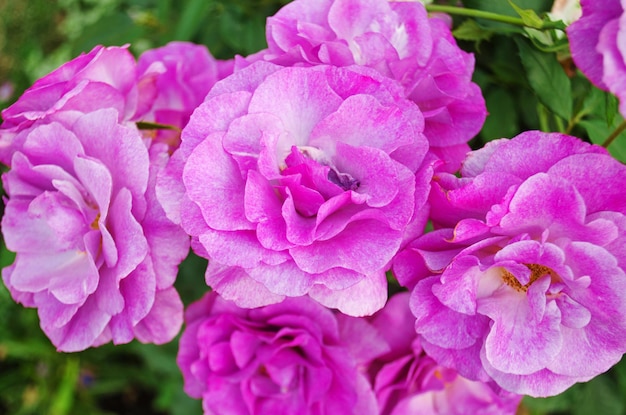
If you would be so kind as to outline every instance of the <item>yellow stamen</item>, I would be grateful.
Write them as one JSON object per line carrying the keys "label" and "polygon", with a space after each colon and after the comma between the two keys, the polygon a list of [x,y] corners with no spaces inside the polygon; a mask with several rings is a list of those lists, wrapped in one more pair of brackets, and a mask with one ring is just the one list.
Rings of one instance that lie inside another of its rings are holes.
{"label": "yellow stamen", "polygon": [[537,264],[524,264],[531,272],[530,278],[528,284],[522,285],[516,277],[511,273],[505,269],[503,271],[502,278],[505,283],[513,288],[519,292],[527,292],[529,286],[537,280],[545,275],[549,275],[553,281],[560,281],[560,278],[556,272],[550,268],[543,265]]}
{"label": "yellow stamen", "polygon": [[100,213],[98,213],[95,218],[93,222],[91,224],[91,228],[95,230],[99,230],[99,225]]}

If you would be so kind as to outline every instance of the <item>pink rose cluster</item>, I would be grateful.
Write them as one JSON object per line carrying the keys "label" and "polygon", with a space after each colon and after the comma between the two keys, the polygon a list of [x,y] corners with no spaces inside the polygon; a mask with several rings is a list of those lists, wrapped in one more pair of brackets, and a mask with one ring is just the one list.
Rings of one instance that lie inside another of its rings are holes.
{"label": "pink rose cluster", "polygon": [[383,309],[368,319],[356,318],[333,312],[307,297],[287,298],[283,302],[253,309],[243,309],[212,292],[188,308],[186,314],[187,328],[182,335],[177,359],[185,380],[185,390],[191,397],[202,398],[204,413],[241,415],[256,414],[318,414],[399,415],[416,413],[430,415],[459,415],[469,413],[480,415],[514,414],[522,396],[510,393],[495,393],[488,384],[463,379],[454,370],[441,367],[421,350],[412,326],[413,318],[408,307],[409,296],[406,292],[394,296]]}
{"label": "pink rose cluster", "polygon": [[[204,47],[182,43],[173,43],[143,55],[137,63],[125,47],[98,47],[68,63],[38,81],[2,114],[4,121],[0,130],[0,160],[11,168],[2,178],[7,197],[2,230],[7,249],[16,253],[15,262],[3,270],[3,280],[16,301],[38,309],[42,328],[59,351],[76,351],[108,342],[125,343],[135,338],[145,342],[165,343],[178,334],[182,321],[183,305],[173,285],[179,263],[186,257],[189,247],[188,236],[177,226],[168,220],[156,198],[155,188],[157,172],[166,164],[171,146],[142,133],[134,122],[169,123],[180,130],[218,76],[217,64]],[[190,79],[185,88],[196,91],[190,94],[179,88],[184,79]]]}
{"label": "pink rose cluster", "polygon": [[[211,291],[187,309],[178,357],[188,395],[202,399],[205,414],[464,414],[514,414],[523,394],[548,397],[608,370],[626,351],[626,191],[626,168],[601,149],[566,135],[530,131],[510,140],[500,139],[472,152],[467,143],[480,129],[487,113],[479,87],[471,81],[475,59],[456,45],[446,20],[428,14],[418,1],[356,0],[295,0],[267,20],[267,50],[224,62],[214,59],[204,47],[178,41],[144,53],[136,61],[126,47],[96,47],[36,82],[16,103],[1,113],[0,160],[10,168],[1,178],[7,195],[2,230],[7,248],[16,254],[14,263],[2,270],[3,281],[16,301],[38,309],[42,329],[59,351],[76,351],[110,342],[168,342],[178,334],[183,321],[183,305],[174,287],[178,266],[191,250],[210,261],[200,286]],[[621,6],[614,0],[605,9],[583,1],[584,17],[569,30],[575,61],[599,85],[619,94],[623,61],[618,40]],[[408,290],[388,298],[391,277]],[[423,234],[429,220],[435,230]]]}

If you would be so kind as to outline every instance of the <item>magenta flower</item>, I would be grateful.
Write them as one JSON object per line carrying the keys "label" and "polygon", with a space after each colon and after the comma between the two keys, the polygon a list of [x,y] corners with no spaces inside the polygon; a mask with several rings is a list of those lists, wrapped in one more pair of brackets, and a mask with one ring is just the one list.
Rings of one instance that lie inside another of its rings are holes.
{"label": "magenta flower", "polygon": [[582,12],[582,17],[571,25],[567,30],[573,60],[580,69],[595,85],[616,95],[620,101],[620,113],[626,117],[626,50],[622,40],[626,35],[626,17],[624,10],[626,2],[619,0],[607,0],[602,2],[591,0],[581,0]]}
{"label": "magenta flower", "polygon": [[333,313],[306,297],[287,299],[282,303],[251,310],[240,308],[211,292],[198,302],[190,306],[186,313],[187,327],[181,337],[177,362],[183,374],[185,392],[195,398],[202,398],[205,414],[251,415],[256,414],[331,414],[377,415],[375,398],[365,378],[358,370],[354,360],[340,341],[337,323]]}
{"label": "magenta flower", "polygon": [[1,177],[8,197],[1,226],[7,249],[16,253],[15,262],[3,270],[3,279],[14,299],[28,307],[37,307],[42,329],[60,351],[76,351],[108,342],[125,343],[135,338],[143,342],[163,343],[172,340],[182,325],[182,304],[173,286],[179,264],[188,252],[188,239],[180,229],[166,219],[154,193],[155,172],[163,162],[163,151],[156,144],[149,151],[137,129],[120,125],[115,109],[104,109],[85,114],[75,115],[71,127],[55,122],[39,122],[19,133],[15,140],[21,144],[10,160],[11,169]]}
{"label": "magenta flower", "polygon": [[498,140],[468,155],[459,178],[444,173],[436,175],[430,200],[435,224],[442,228],[415,241],[397,258],[394,268],[400,279],[415,287],[411,299],[411,308],[417,319],[415,327],[425,351],[441,364],[455,369],[463,376],[473,380],[493,380],[506,391],[535,396],[556,395],[574,383],[591,379],[618,362],[626,350],[626,254],[623,248],[626,242],[626,167],[612,158],[600,147],[589,145],[567,135],[526,132],[511,140]]}
{"label": "magenta flower", "polygon": [[[345,342],[349,344],[359,363],[367,373],[377,398],[380,415],[406,415],[413,414],[436,415],[460,415],[464,414],[491,415],[515,414],[522,396],[506,392],[496,393],[489,384],[469,380],[459,376],[455,370],[442,367],[424,353],[414,329],[414,318],[409,308],[409,292],[404,292],[392,296],[384,308],[368,319],[369,323],[382,338],[379,342],[378,349],[366,357],[361,350],[372,350],[372,339],[363,319],[345,318],[339,319]],[[384,349],[379,344],[387,345]]]}
{"label": "magenta flower", "polygon": [[247,59],[262,59],[285,66],[326,64],[338,66],[361,65],[376,69],[384,75],[400,82],[404,88],[404,93],[420,107],[425,119],[425,134],[432,147],[431,151],[447,163],[441,167],[451,172],[457,170],[468,149],[467,142],[480,131],[486,116],[486,107],[479,87],[471,81],[474,65],[474,56],[459,49],[445,20],[435,17],[429,19],[423,5],[418,2],[375,0],[323,0],[317,1],[297,0],[288,4],[267,20],[268,49]]}
{"label": "magenta flower", "polygon": [[49,120],[61,117],[71,124],[67,117],[74,117],[75,112],[86,113],[100,109],[111,108],[117,110],[119,121],[130,119],[136,111],[138,103],[138,91],[136,81],[135,60],[125,47],[107,47],[97,46],[91,52],[80,56],[65,64],[36,82],[10,107],[2,111],[3,121],[0,132],[0,162],[9,165],[13,154],[16,149],[13,141],[17,133],[32,126],[38,120]]}
{"label": "magenta flower", "polygon": [[16,134],[42,120],[52,120],[71,125],[75,116],[101,109],[112,108],[118,111],[118,121],[128,123],[141,121],[167,125],[166,129],[144,130],[144,136],[156,142],[166,142],[170,147],[170,153],[179,145],[180,131],[186,124],[192,112],[202,101],[214,83],[232,72],[233,61],[217,61],[211,56],[206,47],[183,42],[173,42],[163,47],[146,51],[137,63],[126,47],[96,47],[90,52],[74,59],[39,80],[22,95],[16,103],[2,112],[3,122],[0,132],[0,163],[9,164],[12,155],[18,148],[14,141]]}
{"label": "magenta flower", "polygon": [[205,46],[184,42],[172,42],[163,47],[149,50],[139,57],[137,64],[138,81],[143,107],[139,108],[133,119],[158,123],[177,128],[175,129],[159,129],[153,130],[155,140],[169,144],[172,152],[178,147],[180,138],[180,130],[185,127],[192,112],[200,105],[211,88],[217,81],[232,73],[233,61],[219,61],[213,58]]}
{"label": "magenta flower", "polygon": [[328,307],[336,307],[351,315],[371,314],[383,306],[387,296],[386,269],[407,235],[422,231],[427,212],[425,206],[431,173],[430,164],[422,166],[427,144],[422,134],[422,118],[416,105],[401,97],[400,87],[393,81],[365,67],[340,68],[324,66],[309,68],[285,68],[265,62],[258,62],[216,84],[183,132],[182,143],[159,182],[159,192],[164,188],[171,196],[164,203],[171,217],[179,216],[184,229],[193,237],[192,245],[197,253],[210,259],[206,280],[219,294],[243,307],[254,307],[279,302],[285,297],[309,295]]}

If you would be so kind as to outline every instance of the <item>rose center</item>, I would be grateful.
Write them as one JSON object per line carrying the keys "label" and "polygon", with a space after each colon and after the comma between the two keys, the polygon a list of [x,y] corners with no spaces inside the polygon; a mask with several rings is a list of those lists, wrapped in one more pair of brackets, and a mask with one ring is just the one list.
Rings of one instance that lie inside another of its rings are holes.
{"label": "rose center", "polygon": [[305,157],[318,163],[321,165],[329,167],[327,178],[329,181],[345,190],[357,190],[360,185],[360,181],[353,178],[350,174],[341,172],[335,167],[333,163],[323,151],[317,148],[308,146],[299,146],[298,149]]}
{"label": "rose center", "polygon": [[527,292],[528,288],[532,284],[537,280],[545,275],[549,275],[553,282],[559,281],[561,280],[559,276],[555,271],[550,268],[543,265],[537,264],[524,264],[531,272],[530,278],[528,284],[522,285],[516,277],[511,273],[505,269],[503,271],[502,278],[505,283],[513,288],[519,292]]}

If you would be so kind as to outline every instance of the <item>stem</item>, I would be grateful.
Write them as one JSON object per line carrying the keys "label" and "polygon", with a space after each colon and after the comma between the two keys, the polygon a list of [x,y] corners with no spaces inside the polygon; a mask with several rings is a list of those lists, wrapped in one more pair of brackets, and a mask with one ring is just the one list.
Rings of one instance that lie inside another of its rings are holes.
{"label": "stem", "polygon": [[569,119],[568,125],[565,131],[565,134],[570,134],[572,130],[589,112],[589,111],[584,109],[579,112],[570,120]]}
{"label": "stem", "polygon": [[560,133],[564,133],[565,129],[565,127],[563,121],[559,116],[555,115],[554,114],[554,119],[557,126],[557,128]]}
{"label": "stem", "polygon": [[437,5],[431,4],[426,6],[426,10],[429,12],[441,12],[454,15],[466,16],[485,19],[508,24],[524,27],[531,27],[539,30],[556,29],[561,29],[562,22],[543,22],[540,28],[529,26],[520,18],[484,11],[453,6]]}
{"label": "stem", "polygon": [[603,142],[602,147],[607,148],[611,145],[614,140],[625,130],[626,130],[626,120],[625,120],[611,133],[607,139]]}
{"label": "stem", "polygon": [[549,122],[548,117],[548,113],[545,107],[540,103],[538,103],[537,108],[537,112],[539,120],[540,128],[541,131],[545,132],[549,132],[550,130]]}

